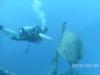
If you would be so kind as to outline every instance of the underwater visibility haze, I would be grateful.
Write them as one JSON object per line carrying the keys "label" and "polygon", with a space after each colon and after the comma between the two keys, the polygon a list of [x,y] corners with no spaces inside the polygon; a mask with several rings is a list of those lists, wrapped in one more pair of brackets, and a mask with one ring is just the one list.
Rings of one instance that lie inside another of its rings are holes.
{"label": "underwater visibility haze", "polygon": [[[0,71],[0,75],[99,75],[100,73],[100,44],[100,1],[98,0],[0,0]],[[33,25],[40,26],[41,30],[34,35],[35,39],[34,38],[35,42],[24,41],[14,40],[17,38],[8,38],[12,36],[13,35],[8,35],[9,32],[5,34],[5,33],[2,32],[5,30],[1,30],[4,27],[6,31],[10,31],[12,33],[13,33],[10,29],[14,31],[14,32],[18,34],[20,28],[30,26],[35,26]],[[44,29],[43,33],[41,29]],[[37,40],[37,37],[39,41],[35,41]],[[41,36],[38,38],[38,35]],[[44,28],[47,27],[46,29]]]}

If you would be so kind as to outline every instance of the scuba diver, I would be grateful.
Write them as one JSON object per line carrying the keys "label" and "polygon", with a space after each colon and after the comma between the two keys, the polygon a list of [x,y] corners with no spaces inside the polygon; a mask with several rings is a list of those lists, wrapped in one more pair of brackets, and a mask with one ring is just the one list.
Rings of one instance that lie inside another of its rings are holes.
{"label": "scuba diver", "polygon": [[1,31],[5,34],[9,36],[12,40],[23,41],[33,42],[36,43],[42,41],[43,38],[50,40],[52,38],[45,35],[43,34],[47,32],[48,28],[46,26],[43,28],[42,28],[39,26],[38,25],[30,26],[23,27],[18,30],[18,33],[15,33],[13,30],[6,28],[2,25],[0,25],[0,31]]}
{"label": "scuba diver", "polygon": [[24,41],[31,42],[28,44],[26,49],[25,52],[27,54],[29,50],[29,48],[31,45],[30,43],[38,43],[42,41],[43,38],[48,40],[52,40],[52,38],[48,36],[45,35],[46,31],[47,33],[48,28],[45,26],[46,27],[41,27],[38,25],[31,26],[27,26],[20,28],[19,29],[17,33],[12,30],[7,28],[2,25],[0,25],[0,31],[4,33],[6,35],[13,40],[20,41]]}

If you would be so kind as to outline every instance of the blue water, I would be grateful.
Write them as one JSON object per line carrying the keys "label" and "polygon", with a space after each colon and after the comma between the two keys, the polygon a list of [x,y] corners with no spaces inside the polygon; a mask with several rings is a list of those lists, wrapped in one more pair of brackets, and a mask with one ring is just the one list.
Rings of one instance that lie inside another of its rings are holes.
{"label": "blue water", "polygon": [[[53,40],[45,40],[45,39],[40,43],[37,44],[33,43],[32,46],[31,46],[28,54],[25,54],[25,49],[28,43],[29,42],[23,42],[15,41],[10,39],[5,36],[0,35],[0,66],[10,71],[15,73],[17,75],[48,75],[50,71],[51,65],[51,61],[53,56],[54,56],[57,46],[59,42],[61,26],[63,21],[66,21],[68,24],[68,28],[77,34],[81,39],[83,43],[84,47],[84,53],[83,58],[80,62],[80,63],[85,64],[100,64],[100,45],[100,1],[98,0],[40,0],[42,3],[42,10],[44,11],[45,17],[47,24],[49,30],[48,31],[46,34],[53,37]],[[32,0],[0,0],[0,24],[2,24],[6,27],[7,27],[16,31],[21,27],[30,25],[41,24],[40,20],[37,15],[34,11],[32,7]],[[100,66],[97,68],[83,68],[79,70],[85,74],[83,75],[99,75],[100,73]],[[69,67],[65,67],[66,65],[65,61],[62,59],[63,63],[62,61],[60,65],[60,70],[64,70]]]}

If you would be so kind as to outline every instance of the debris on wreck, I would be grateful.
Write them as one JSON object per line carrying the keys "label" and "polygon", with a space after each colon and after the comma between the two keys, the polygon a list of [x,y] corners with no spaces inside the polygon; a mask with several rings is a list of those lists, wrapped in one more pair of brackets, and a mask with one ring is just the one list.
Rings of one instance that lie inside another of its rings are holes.
{"label": "debris on wreck", "polygon": [[[56,51],[55,57],[53,58],[51,68],[50,75],[80,75],[80,73],[73,68],[72,65],[73,64],[78,64],[79,60],[81,60],[83,55],[83,47],[82,42],[78,36],[73,32],[67,29],[66,26],[66,22],[64,22],[62,26],[61,35],[60,43],[59,44]],[[65,60],[70,66],[68,70],[61,74],[58,74],[58,70],[57,72],[58,68],[59,60],[59,56],[63,57]]]}
{"label": "debris on wreck", "polygon": [[0,75],[16,75],[12,72],[8,72],[10,71],[3,69],[1,66],[0,68]]}

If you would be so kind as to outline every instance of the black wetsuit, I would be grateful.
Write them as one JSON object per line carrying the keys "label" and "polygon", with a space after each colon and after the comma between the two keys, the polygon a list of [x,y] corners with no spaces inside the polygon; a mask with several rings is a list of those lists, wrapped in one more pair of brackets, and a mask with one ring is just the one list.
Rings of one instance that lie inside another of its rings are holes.
{"label": "black wetsuit", "polygon": [[12,39],[15,40],[22,41],[35,42],[36,43],[41,41],[42,39],[39,35],[39,33],[44,33],[44,30],[43,32],[39,26],[34,27],[32,30],[31,30],[27,32],[28,31],[25,31],[22,27],[21,30],[22,32],[17,35],[19,36],[13,36]]}

